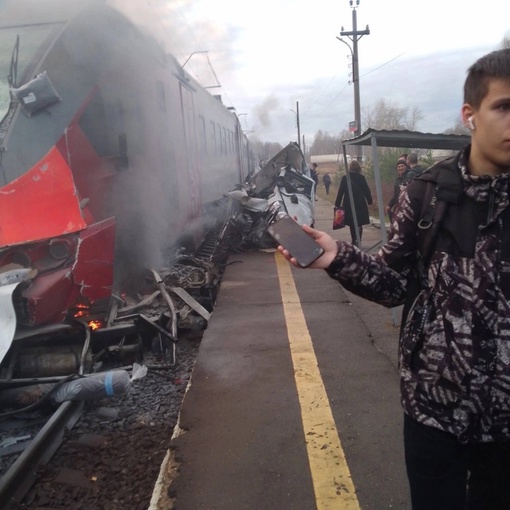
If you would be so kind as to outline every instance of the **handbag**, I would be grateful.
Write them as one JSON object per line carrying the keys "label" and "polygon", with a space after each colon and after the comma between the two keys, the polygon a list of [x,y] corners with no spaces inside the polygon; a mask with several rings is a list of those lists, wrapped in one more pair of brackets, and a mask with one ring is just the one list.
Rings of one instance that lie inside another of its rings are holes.
{"label": "handbag", "polygon": [[345,212],[343,208],[341,207],[334,207],[334,209],[333,230],[335,230],[340,229],[345,227]]}

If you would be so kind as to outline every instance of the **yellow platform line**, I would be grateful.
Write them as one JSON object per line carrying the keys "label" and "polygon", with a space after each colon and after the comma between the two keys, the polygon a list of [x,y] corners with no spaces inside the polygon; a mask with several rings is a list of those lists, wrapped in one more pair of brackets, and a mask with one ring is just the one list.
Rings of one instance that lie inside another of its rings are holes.
{"label": "yellow platform line", "polygon": [[280,253],[276,253],[276,262],[289,341],[297,389],[301,410],[302,420],[316,502],[317,510],[360,510],[351,476],[341,444],[323,382],[318,367],[317,361],[289,263],[283,257]]}

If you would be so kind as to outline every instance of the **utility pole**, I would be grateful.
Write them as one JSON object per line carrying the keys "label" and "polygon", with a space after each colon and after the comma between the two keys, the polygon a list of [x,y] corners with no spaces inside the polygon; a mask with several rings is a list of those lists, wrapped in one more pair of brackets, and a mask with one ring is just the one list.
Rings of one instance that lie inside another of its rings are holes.
{"label": "utility pole", "polygon": [[294,113],[296,115],[297,133],[297,139],[298,145],[301,149],[301,144],[300,137],[301,139],[300,128],[299,109],[299,103],[297,100],[296,105],[296,111],[295,111],[291,109],[290,111]]}
{"label": "utility pole", "polygon": [[297,122],[298,140],[298,144],[301,149],[301,141],[300,126],[299,107],[299,103],[297,100],[296,104],[297,118]]}
{"label": "utility pole", "polygon": [[[355,124],[351,130],[354,132],[354,136],[357,136],[361,134],[361,113],[360,102],[359,79],[358,52],[358,40],[364,35],[369,35],[370,31],[367,24],[365,30],[357,31],[357,13],[356,9],[359,5],[359,0],[348,0],[352,9],[352,23],[353,27],[352,31],[345,31],[343,26],[339,35],[348,37],[352,42],[352,47],[342,39],[337,37],[340,41],[347,45],[351,51],[353,71],[352,73],[354,89],[354,104]],[[358,161],[361,161],[361,147],[356,145],[356,156]]]}

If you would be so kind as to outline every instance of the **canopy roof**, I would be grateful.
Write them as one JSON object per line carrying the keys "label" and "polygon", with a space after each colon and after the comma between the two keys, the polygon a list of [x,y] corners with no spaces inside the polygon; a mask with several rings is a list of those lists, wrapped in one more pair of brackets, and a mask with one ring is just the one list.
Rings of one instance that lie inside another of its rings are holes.
{"label": "canopy roof", "polygon": [[470,142],[470,135],[441,134],[425,133],[406,130],[377,130],[370,128],[356,137],[350,139],[342,140],[342,145],[349,145],[368,146],[372,144],[372,139],[375,138],[377,147],[393,147],[410,148],[433,149],[443,149],[458,150]]}

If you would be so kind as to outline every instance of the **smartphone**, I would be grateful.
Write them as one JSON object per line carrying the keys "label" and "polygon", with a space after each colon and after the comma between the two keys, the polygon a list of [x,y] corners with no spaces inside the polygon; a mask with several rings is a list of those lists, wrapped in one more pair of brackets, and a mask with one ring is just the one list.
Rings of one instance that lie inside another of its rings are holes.
{"label": "smartphone", "polygon": [[270,225],[267,230],[270,235],[277,243],[285,248],[297,262],[300,267],[307,267],[324,253],[323,248],[319,246],[317,242],[305,232],[299,224],[289,216],[283,216]]}

